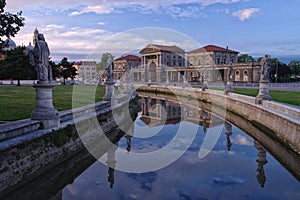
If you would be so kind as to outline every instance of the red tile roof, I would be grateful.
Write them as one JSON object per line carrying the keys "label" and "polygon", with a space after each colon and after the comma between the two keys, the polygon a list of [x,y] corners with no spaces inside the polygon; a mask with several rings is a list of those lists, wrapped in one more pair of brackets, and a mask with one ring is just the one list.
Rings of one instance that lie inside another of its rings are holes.
{"label": "red tile roof", "polygon": [[96,65],[98,64],[94,61],[81,61],[79,62],[75,62],[74,65]]}
{"label": "red tile roof", "polygon": [[141,60],[141,57],[133,55],[125,55],[127,56],[123,56],[114,60],[114,61],[125,60],[137,61]]}
{"label": "red tile roof", "polygon": [[201,48],[196,49],[189,52],[187,53],[191,53],[206,52],[204,51],[209,52],[223,52],[234,53],[238,54],[239,52],[225,48],[213,45],[209,45],[205,46]]}

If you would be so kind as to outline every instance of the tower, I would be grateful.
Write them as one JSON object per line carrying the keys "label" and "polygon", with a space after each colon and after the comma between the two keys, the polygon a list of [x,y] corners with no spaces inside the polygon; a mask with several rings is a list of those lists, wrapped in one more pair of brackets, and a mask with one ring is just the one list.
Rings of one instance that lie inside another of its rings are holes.
{"label": "tower", "polygon": [[33,46],[35,46],[38,36],[39,32],[37,29],[36,27],[33,33]]}

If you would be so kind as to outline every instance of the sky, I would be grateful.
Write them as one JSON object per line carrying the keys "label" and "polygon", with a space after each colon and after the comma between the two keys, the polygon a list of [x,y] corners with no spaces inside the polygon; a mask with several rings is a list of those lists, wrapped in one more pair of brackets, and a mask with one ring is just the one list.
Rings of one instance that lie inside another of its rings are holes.
{"label": "sky", "polygon": [[173,0],[132,0],[128,1],[118,0],[55,0],[48,1],[44,0],[7,0],[5,10],[14,13],[21,11],[25,19],[25,25],[13,40],[19,45],[28,45],[32,38],[33,32],[36,27],[45,37],[51,52],[51,56],[54,61],[60,60],[65,57],[72,61],[83,60],[100,60],[102,53],[109,52],[116,57],[132,52],[137,52],[148,44],[153,43],[165,45],[176,45],[188,51],[210,44],[225,47],[257,57],[268,54],[274,57],[285,57],[289,56],[300,57],[300,14],[299,10],[300,0]]}

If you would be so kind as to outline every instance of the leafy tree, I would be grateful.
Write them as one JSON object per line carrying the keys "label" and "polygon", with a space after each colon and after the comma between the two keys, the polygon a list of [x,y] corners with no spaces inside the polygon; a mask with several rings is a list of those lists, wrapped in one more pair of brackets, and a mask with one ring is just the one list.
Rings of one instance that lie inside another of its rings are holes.
{"label": "leafy tree", "polygon": [[33,67],[30,65],[28,56],[24,54],[24,52],[26,48],[22,46],[21,48],[20,46],[12,50],[6,51],[5,52],[5,59],[1,61],[0,62],[0,79],[11,79],[18,80],[18,86],[20,86],[20,80],[27,80],[34,79],[34,80],[37,78],[36,73]]}
{"label": "leafy tree", "polygon": [[3,38],[4,36],[8,37],[12,36],[13,38],[18,31],[19,31],[22,26],[24,26],[24,22],[25,18],[22,17],[22,11],[21,11],[16,14],[12,14],[4,11],[4,7],[6,6],[6,0],[0,0],[0,42],[1,48],[4,44],[3,43]]}
{"label": "leafy tree", "polygon": [[253,62],[257,61],[251,56],[247,54],[242,54],[238,56],[238,63]]}
{"label": "leafy tree", "polygon": [[111,53],[103,53],[101,59],[101,60],[97,67],[97,71],[99,72],[101,70],[105,70],[107,66],[105,65],[107,65],[107,61],[108,61],[110,57],[113,61],[114,57]]}
{"label": "leafy tree", "polygon": [[52,74],[53,78],[52,76],[53,80],[54,80],[59,77],[59,65],[58,65],[54,62],[51,60],[51,57],[49,60],[49,65],[51,66],[52,70]]}
{"label": "leafy tree", "polygon": [[59,64],[59,76],[63,78],[63,83],[65,86],[65,81],[67,78],[71,78],[73,81],[74,79],[77,74],[77,70],[74,66],[73,68],[74,62],[70,63],[66,57],[64,57]]}
{"label": "leafy tree", "polygon": [[292,60],[288,65],[288,67],[290,68],[292,75],[293,73],[296,77],[296,75],[300,75],[300,61]]}

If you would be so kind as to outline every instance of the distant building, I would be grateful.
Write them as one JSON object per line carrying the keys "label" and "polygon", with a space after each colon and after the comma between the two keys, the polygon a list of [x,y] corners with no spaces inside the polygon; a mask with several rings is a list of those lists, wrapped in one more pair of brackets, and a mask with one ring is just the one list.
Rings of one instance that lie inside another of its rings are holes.
{"label": "distant building", "polygon": [[225,48],[213,45],[209,45],[198,49],[193,50],[187,53],[188,66],[202,66],[215,64],[218,65],[224,65],[232,63],[233,64],[237,63],[238,57],[239,52],[232,50],[228,49],[228,47]]}
{"label": "distant building", "polygon": [[128,70],[133,69],[137,69],[141,64],[141,57],[133,55],[127,55],[116,59],[113,61],[114,65],[113,73],[114,77],[115,80],[119,80],[127,71]]}
{"label": "distant building", "polygon": [[189,82],[194,82],[203,81],[204,70],[207,70],[208,74],[208,81],[214,82],[219,81],[227,81],[227,74],[229,66],[232,65],[234,71],[233,76],[234,82],[241,82],[245,83],[252,82],[259,82],[259,74],[258,72],[260,67],[258,63],[248,63],[238,64],[238,56],[239,52],[232,50],[227,47],[225,48],[213,45],[209,45],[198,49],[193,50],[187,53],[188,66],[186,70],[185,77]]}
{"label": "distant building", "polygon": [[[16,48],[16,43],[9,37],[3,42],[3,46],[2,50],[5,51],[11,50]],[[0,51],[0,60],[4,60],[5,58],[4,53],[3,55]]]}
{"label": "distant building", "polygon": [[230,64],[233,68],[233,80],[237,83],[259,82],[259,71],[260,67],[259,63],[250,62],[248,63],[238,63],[238,56],[239,52],[232,50],[227,47],[225,48],[213,45],[204,46],[204,47],[187,52],[187,66],[185,63],[185,54],[184,50],[176,46],[171,46],[150,44],[140,51],[142,58],[141,67],[134,70],[134,80],[142,82],[200,82],[200,83],[204,81],[204,76],[206,73],[208,82],[227,82],[227,74]]}
{"label": "distant building", "polygon": [[180,48],[175,45],[171,46],[163,45],[150,44],[140,51],[142,57],[142,61],[140,71],[136,71],[135,75],[135,79],[144,82],[160,82],[166,80],[165,73],[165,69],[169,67],[184,66],[185,64],[185,54],[184,50]]}
{"label": "distant building", "polygon": [[77,70],[78,77],[77,78],[78,80],[83,82],[87,84],[97,84],[99,80],[96,69],[97,69],[97,63],[94,61],[79,61],[81,62],[77,62],[73,65]]}

